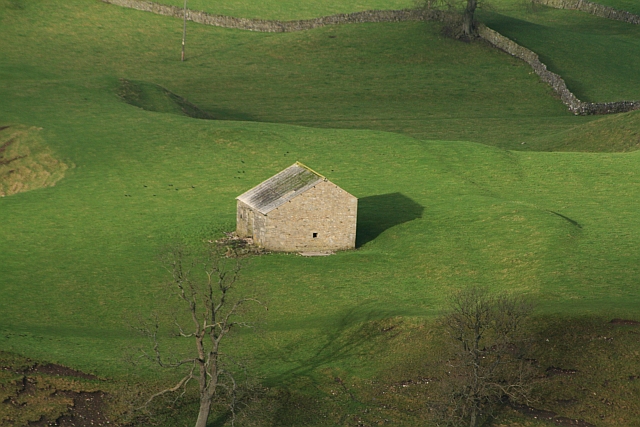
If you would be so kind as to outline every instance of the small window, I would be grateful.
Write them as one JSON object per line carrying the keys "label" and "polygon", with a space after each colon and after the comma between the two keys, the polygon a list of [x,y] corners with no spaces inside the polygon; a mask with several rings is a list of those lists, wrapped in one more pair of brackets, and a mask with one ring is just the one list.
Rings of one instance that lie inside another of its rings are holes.
{"label": "small window", "polygon": [[313,233],[313,238],[317,238],[318,237],[318,233],[316,232]]}

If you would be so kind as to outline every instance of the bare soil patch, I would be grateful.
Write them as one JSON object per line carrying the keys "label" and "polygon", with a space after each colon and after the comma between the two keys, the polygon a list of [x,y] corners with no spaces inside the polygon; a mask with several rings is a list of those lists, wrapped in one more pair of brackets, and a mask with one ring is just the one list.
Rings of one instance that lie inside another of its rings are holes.
{"label": "bare soil patch", "polygon": [[69,399],[73,402],[66,413],[54,420],[49,419],[43,416],[37,421],[28,423],[29,426],[48,426],[71,427],[109,426],[111,423],[104,413],[105,401],[106,394],[102,392],[76,392],[64,391],[55,393]]}
{"label": "bare soil patch", "polygon": [[114,425],[107,412],[108,394],[100,388],[105,384],[95,376],[57,364],[39,364],[26,359],[0,353],[0,426],[50,426],[73,427],[106,426]]}
{"label": "bare soil patch", "polygon": [[18,126],[3,126],[0,130],[0,197],[7,196],[30,190],[52,186],[64,177],[65,171],[70,167],[54,157],[53,151],[44,144],[40,135],[40,128],[17,125]]}

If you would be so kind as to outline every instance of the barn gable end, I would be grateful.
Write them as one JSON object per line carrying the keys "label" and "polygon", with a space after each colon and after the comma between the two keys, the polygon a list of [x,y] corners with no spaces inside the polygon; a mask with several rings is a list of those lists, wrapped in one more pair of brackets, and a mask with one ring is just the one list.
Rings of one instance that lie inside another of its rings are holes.
{"label": "barn gable end", "polygon": [[357,214],[357,199],[316,172],[298,162],[248,191],[237,197],[237,234],[241,237],[252,237],[255,244],[268,250],[289,252],[294,251],[329,251],[355,248],[355,241]]}

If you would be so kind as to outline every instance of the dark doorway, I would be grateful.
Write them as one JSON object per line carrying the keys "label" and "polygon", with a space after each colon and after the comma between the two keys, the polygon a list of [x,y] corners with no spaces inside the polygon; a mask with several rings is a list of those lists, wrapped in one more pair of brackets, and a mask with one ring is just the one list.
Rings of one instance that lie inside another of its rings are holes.
{"label": "dark doorway", "polygon": [[386,230],[397,225],[422,217],[424,207],[399,192],[365,197],[358,200],[358,212],[356,242],[356,247],[359,247],[374,239],[380,234]]}

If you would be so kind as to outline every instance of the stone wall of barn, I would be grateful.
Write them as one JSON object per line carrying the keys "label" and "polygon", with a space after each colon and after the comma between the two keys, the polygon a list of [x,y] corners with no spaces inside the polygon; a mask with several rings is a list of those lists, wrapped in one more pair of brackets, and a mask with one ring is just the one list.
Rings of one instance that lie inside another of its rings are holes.
{"label": "stone wall of barn", "polygon": [[253,237],[253,233],[254,213],[252,209],[247,205],[241,201],[237,199],[237,203],[236,234],[242,238]]}
{"label": "stone wall of barn", "polygon": [[267,229],[267,225],[268,217],[258,212],[255,212],[253,218],[253,238],[254,244],[259,247],[271,250],[271,248],[269,247],[266,235]]}
{"label": "stone wall of barn", "polygon": [[288,252],[309,251],[327,251],[351,249],[355,248],[357,213],[357,199],[331,182],[323,181],[315,186],[277,208],[267,214],[266,220],[254,221],[254,242],[268,250]]}

